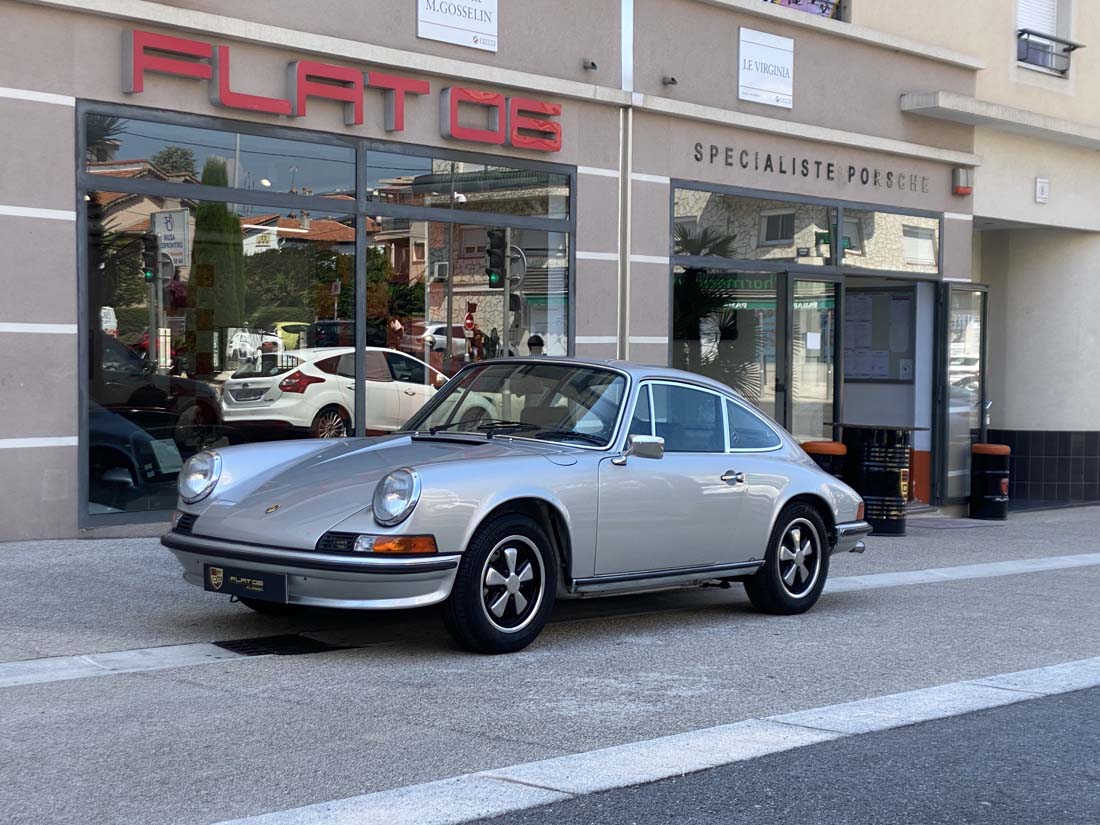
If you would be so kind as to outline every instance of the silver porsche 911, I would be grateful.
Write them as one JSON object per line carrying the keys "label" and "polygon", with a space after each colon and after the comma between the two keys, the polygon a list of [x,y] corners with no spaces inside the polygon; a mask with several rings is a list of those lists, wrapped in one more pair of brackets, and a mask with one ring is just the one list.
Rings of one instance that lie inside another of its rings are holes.
{"label": "silver porsche 911", "polygon": [[821,470],[789,435],[719,382],[672,369],[558,358],[516,358],[472,364],[464,368],[396,434],[378,438],[292,441],[238,446],[195,454],[179,474],[179,508],[162,543],[176,555],[190,583],[234,597],[258,611],[279,612],[302,606],[372,609],[406,608],[444,602],[445,623],[459,644],[488,654],[520,650],[539,634],[557,599],[741,581],[758,610],[790,615],[810,609],[823,590],[832,552],[860,550],[870,527],[863,519],[863,501],[851,488]]}

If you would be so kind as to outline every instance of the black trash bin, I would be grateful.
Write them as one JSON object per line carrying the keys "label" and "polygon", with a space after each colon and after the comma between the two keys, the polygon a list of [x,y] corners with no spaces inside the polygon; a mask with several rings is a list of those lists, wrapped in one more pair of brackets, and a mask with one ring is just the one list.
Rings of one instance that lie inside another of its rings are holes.
{"label": "black trash bin", "polygon": [[833,476],[842,479],[847,452],[847,448],[843,443],[835,441],[820,441],[804,441],[801,446],[820,467]]}
{"label": "black trash bin", "polygon": [[848,448],[844,478],[865,500],[865,517],[875,535],[906,535],[906,511],[909,488],[910,434],[912,428],[898,428],[844,425],[843,439]]}
{"label": "black trash bin", "polygon": [[971,519],[1006,520],[1008,514],[1011,448],[1007,445],[979,443],[971,445],[971,475],[969,511]]}

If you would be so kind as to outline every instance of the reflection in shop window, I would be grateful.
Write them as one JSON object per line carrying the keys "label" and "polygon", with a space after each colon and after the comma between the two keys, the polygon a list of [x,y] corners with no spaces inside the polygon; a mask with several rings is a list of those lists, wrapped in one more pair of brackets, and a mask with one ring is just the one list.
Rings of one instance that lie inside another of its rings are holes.
{"label": "reflection in shop window", "polygon": [[907,262],[920,265],[934,265],[936,261],[935,234],[931,228],[905,225],[903,229],[905,256]]}
{"label": "reflection in shop window", "polygon": [[787,211],[770,211],[762,214],[760,222],[760,235],[759,244],[764,245],[790,245],[794,239],[794,225],[795,215],[794,211]]}
{"label": "reflection in shop window", "polygon": [[776,326],[776,277],[769,273],[748,273],[696,267],[675,267],[673,275],[673,331],[672,366],[711,377],[734,388],[752,403],[774,417],[777,411],[775,406]]}
{"label": "reflection in shop window", "polygon": [[368,200],[391,204],[412,205],[480,212],[552,218],[568,218],[570,208],[570,178],[564,174],[384,152],[372,151],[368,153]]}
{"label": "reflection in shop window", "polygon": [[858,233],[859,247],[844,248],[846,266],[878,270],[935,274],[938,269],[939,217],[927,217],[845,208],[844,233],[853,244]]}
{"label": "reflection in shop window", "polygon": [[673,252],[679,256],[697,256],[796,263],[810,266],[832,264],[831,228],[836,223],[837,211],[828,207],[775,200],[751,198],[677,188],[674,203]]}
{"label": "reflection in shop window", "polygon": [[106,178],[199,184],[202,171],[210,159],[222,161],[226,166],[225,186],[271,193],[277,192],[307,194],[337,198],[353,202],[355,193],[355,152],[351,147],[260,136],[90,113],[85,119],[86,171]]}
{"label": "reflection in shop window", "polygon": [[[294,435],[332,436],[350,432],[355,402],[347,378],[329,374],[318,363],[321,346],[345,346],[354,353],[354,218],[339,213],[273,212],[250,205],[98,190],[87,194],[89,321],[89,504],[91,512],[171,509],[175,501],[175,476],[182,462],[200,449]],[[153,280],[146,282],[141,265],[142,237],[152,230],[168,250]],[[224,186],[229,174],[226,161],[208,157],[198,180],[209,186]],[[102,324],[107,317],[114,318],[117,339]],[[326,349],[328,358],[342,355]]]}

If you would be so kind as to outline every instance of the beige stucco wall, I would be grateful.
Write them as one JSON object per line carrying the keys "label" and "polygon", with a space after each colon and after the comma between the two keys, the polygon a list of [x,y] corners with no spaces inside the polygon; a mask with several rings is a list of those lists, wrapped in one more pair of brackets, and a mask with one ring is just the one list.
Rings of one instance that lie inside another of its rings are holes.
{"label": "beige stucco wall", "polygon": [[[1063,36],[1087,47],[1073,54],[1068,77],[1058,77],[1016,63],[1016,0],[973,0],[963,3],[953,0],[855,0],[851,5],[852,23],[933,43],[977,56],[983,60],[985,68],[977,73],[975,94],[980,99],[1092,125],[1100,125],[1100,99],[1093,93],[1100,81],[1100,63],[1094,55],[1100,45],[1100,4],[1090,0],[1063,0],[1062,5],[1069,13]],[[914,78],[912,91],[930,91],[937,87],[921,78]]]}
{"label": "beige stucco wall", "polygon": [[[255,3],[227,3],[222,0],[155,0],[163,4],[255,21],[263,24],[466,61],[476,61],[502,68],[533,71],[550,76],[619,87],[621,74],[621,58],[619,34],[620,0],[553,0],[552,4],[537,0],[499,0],[499,51],[492,53],[417,37],[416,1],[370,0],[349,3],[345,0],[265,0]],[[597,71],[583,69],[583,59],[596,60]]]}
{"label": "beige stucco wall", "polygon": [[[805,123],[970,152],[969,127],[903,116],[897,102],[900,95],[913,90],[914,78],[920,78],[921,88],[945,89],[964,94],[974,94],[974,71],[907,54],[886,51],[877,45],[838,39],[826,33],[777,20],[765,20],[749,13],[690,0],[635,0],[635,88],[643,93],[752,113],[795,123]],[[739,29],[743,27],[794,39],[794,102],[791,110],[738,99]],[[660,82],[665,75],[677,77],[677,86],[665,86]]]}
{"label": "beige stucco wall", "polygon": [[1040,230],[1014,230],[982,233],[982,278],[990,287],[988,359],[991,424],[994,428],[1025,429],[1100,430],[1100,357],[1100,324],[1100,236],[1083,232]]}
{"label": "beige stucco wall", "polygon": [[[1058,144],[980,127],[975,130],[975,145],[984,162],[975,175],[974,214],[984,217],[1055,227],[1100,230],[1100,211],[1096,207],[1096,193],[1100,188],[1100,155],[1095,150]],[[1035,180],[1038,176],[1050,180],[1049,201],[1043,205],[1035,202]]]}

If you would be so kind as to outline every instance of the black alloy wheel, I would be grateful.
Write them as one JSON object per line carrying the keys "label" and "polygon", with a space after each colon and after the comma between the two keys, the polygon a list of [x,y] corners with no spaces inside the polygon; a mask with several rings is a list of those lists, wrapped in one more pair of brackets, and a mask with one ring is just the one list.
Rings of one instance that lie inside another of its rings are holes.
{"label": "black alloy wheel", "polygon": [[463,648],[476,652],[497,654],[517,651],[531,643],[542,630],[555,601],[557,582],[557,559],[552,543],[539,523],[524,514],[511,513],[497,516],[481,527],[462,556],[450,596],[445,604],[444,621],[450,633]]}
{"label": "black alloy wheel", "polygon": [[829,567],[829,547],[825,526],[819,511],[811,504],[799,502],[784,508],[776,522],[770,538],[764,564],[756,573],[744,582],[747,595],[754,606],[764,612],[783,615],[791,615],[805,612],[816,603],[824,587]]}

